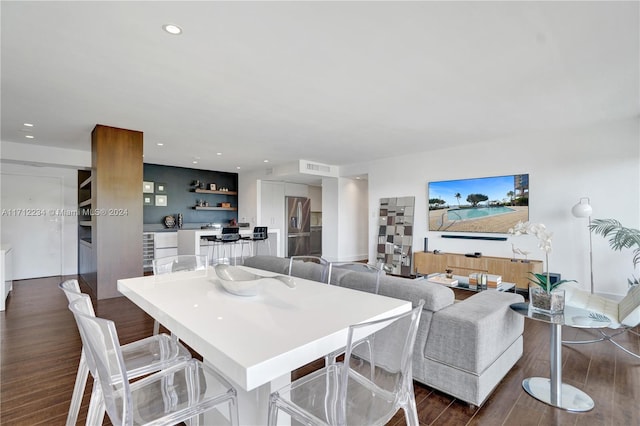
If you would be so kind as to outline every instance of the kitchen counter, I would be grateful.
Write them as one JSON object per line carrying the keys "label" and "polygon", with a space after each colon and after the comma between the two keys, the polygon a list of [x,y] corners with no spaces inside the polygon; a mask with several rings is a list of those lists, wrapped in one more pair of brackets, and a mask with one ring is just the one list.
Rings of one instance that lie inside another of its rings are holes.
{"label": "kitchen counter", "polygon": [[[178,230],[178,255],[201,254],[201,248],[203,246],[201,241],[202,237],[221,235],[221,229],[185,229],[183,228]],[[271,246],[275,248],[275,253],[271,254],[281,257],[283,256],[280,241],[280,233],[279,229],[268,228],[268,238],[276,243]],[[253,228],[241,228],[239,232],[241,236],[249,236],[253,235]]]}

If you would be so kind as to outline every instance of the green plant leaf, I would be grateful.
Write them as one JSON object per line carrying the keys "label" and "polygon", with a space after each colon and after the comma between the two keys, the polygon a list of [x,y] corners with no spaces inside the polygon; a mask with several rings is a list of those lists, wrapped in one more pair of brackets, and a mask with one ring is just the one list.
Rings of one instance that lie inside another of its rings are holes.
{"label": "green plant leaf", "polygon": [[625,227],[618,221],[614,219],[593,219],[589,225],[589,230],[606,238],[608,237],[609,246],[614,250],[619,251],[625,248],[634,248],[632,261],[635,268],[640,262],[640,230],[631,228]]}
{"label": "green plant leaf", "polygon": [[543,274],[530,272],[531,276],[532,274],[534,278],[528,277],[529,281],[537,285],[547,292],[548,294],[553,290],[559,286],[564,283],[571,282],[578,282],[575,280],[560,280],[556,282],[549,284],[547,280],[547,275]]}

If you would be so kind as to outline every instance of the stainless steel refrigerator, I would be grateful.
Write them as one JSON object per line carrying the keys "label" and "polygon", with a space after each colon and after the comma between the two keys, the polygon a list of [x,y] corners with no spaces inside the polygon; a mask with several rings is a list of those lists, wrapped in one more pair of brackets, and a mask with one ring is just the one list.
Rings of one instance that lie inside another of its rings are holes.
{"label": "stainless steel refrigerator", "polygon": [[310,255],[311,251],[310,244],[310,199],[305,197],[285,197],[286,205],[286,225],[287,257],[303,255]]}

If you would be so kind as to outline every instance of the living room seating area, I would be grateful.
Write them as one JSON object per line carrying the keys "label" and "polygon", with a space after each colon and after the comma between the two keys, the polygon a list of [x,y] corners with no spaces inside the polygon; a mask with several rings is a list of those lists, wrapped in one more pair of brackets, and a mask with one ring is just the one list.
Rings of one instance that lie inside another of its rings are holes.
{"label": "living room seating area", "polygon": [[[513,312],[509,307],[513,303],[523,302],[523,297],[517,294],[492,291],[481,292],[455,304],[454,291],[449,288],[422,280],[414,280],[388,275],[380,277],[379,290],[380,295],[411,301],[415,307],[422,300],[426,301],[420,322],[413,355],[413,375],[415,380],[437,389],[475,406],[480,406],[523,354],[523,341],[524,319]],[[374,293],[376,289],[376,275],[344,269],[336,269],[332,274],[330,284]],[[244,265],[287,275],[289,266],[289,259],[270,256],[255,256],[245,260]],[[311,279],[319,273],[313,269],[321,265],[309,263],[292,275]]]}

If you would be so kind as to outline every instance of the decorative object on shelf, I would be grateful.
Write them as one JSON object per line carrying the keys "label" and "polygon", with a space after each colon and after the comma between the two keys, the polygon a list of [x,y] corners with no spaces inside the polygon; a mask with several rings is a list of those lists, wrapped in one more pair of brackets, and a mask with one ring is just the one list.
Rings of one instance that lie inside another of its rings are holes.
{"label": "decorative object on shelf", "polygon": [[209,186],[209,189],[212,191],[216,191],[217,189],[217,187],[215,183],[211,183]]}
{"label": "decorative object on shelf", "polygon": [[164,226],[167,228],[174,228],[176,224],[176,221],[174,216],[168,215],[169,216],[165,216],[163,220]]}
{"label": "decorative object on shelf", "polygon": [[143,193],[154,193],[154,182],[143,181]]}
{"label": "decorative object on shelf", "polygon": [[230,202],[221,202],[220,204],[219,202],[219,207],[228,208],[232,207]]}
{"label": "decorative object on shelf", "polygon": [[158,206],[167,206],[168,201],[167,199],[167,195],[155,195],[155,205]]}
{"label": "decorative object on shelf", "polygon": [[456,287],[457,286],[459,281],[458,280],[451,277],[446,276],[448,277],[442,276],[441,274],[437,274],[432,276],[429,276],[425,279],[429,282],[445,285],[452,287]]}
{"label": "decorative object on shelf", "polygon": [[159,193],[166,193],[166,184],[164,183],[156,183],[156,192]]}
{"label": "decorative object on shelf", "polygon": [[551,250],[552,233],[547,230],[544,224],[538,224],[520,221],[513,228],[509,229],[509,234],[518,235],[528,234],[536,236],[539,241],[538,247],[545,252],[545,263],[547,272],[543,274],[532,273],[533,277],[528,280],[536,285],[529,287],[530,305],[532,309],[543,313],[552,314],[562,313],[564,309],[565,294],[564,290],[557,289],[558,286],[567,282],[575,282],[575,280],[561,280],[551,281],[548,269],[549,265],[549,254]]}
{"label": "decorative object on shelf", "polygon": [[[588,218],[587,228],[589,228],[591,221],[592,208],[590,204],[590,199],[587,197],[582,197],[577,204],[572,207],[572,213],[575,217],[582,218]],[[589,232],[589,254],[590,276],[591,294],[595,293],[594,292],[593,265],[593,260],[592,237],[591,232]]]}
{"label": "decorative object on shelf", "polygon": [[182,213],[178,213],[177,216],[177,226],[178,228],[182,228],[183,226],[183,215]]}
{"label": "decorative object on shelf", "polygon": [[[609,245],[614,250],[621,250],[624,248],[633,248],[633,263],[634,269],[640,262],[640,230],[631,228],[625,227],[618,221],[614,219],[594,219],[589,226],[590,230],[605,237],[609,237]],[[629,286],[634,286],[639,284],[638,279],[633,276],[633,279],[628,279]]]}
{"label": "decorative object on shelf", "polygon": [[200,182],[200,189],[206,189],[207,186],[206,183],[202,182]]}
{"label": "decorative object on shelf", "polygon": [[530,254],[530,252],[529,251],[525,251],[519,248],[515,247],[515,246],[512,242],[512,251],[514,254],[514,260],[517,261],[517,254],[523,255],[525,258],[523,261],[523,262],[528,263],[528,254]]}
{"label": "decorative object on shelf", "polygon": [[153,206],[154,204],[152,195],[144,195],[143,198],[143,205],[146,206]]}
{"label": "decorative object on shelf", "polygon": [[194,180],[192,184],[196,189],[200,187],[200,181],[198,180]]}

